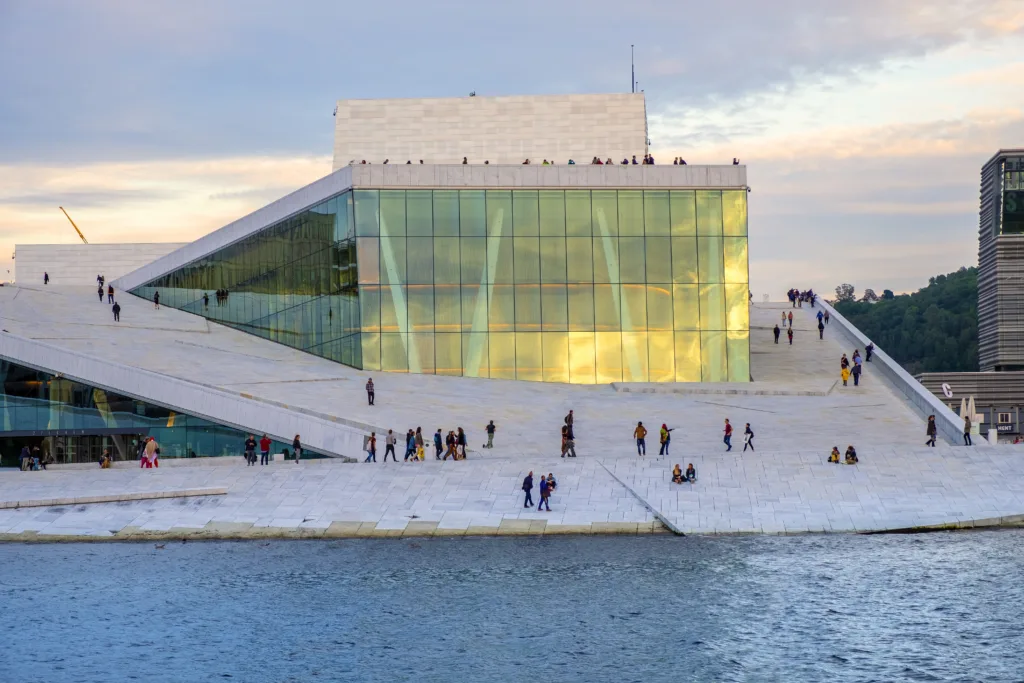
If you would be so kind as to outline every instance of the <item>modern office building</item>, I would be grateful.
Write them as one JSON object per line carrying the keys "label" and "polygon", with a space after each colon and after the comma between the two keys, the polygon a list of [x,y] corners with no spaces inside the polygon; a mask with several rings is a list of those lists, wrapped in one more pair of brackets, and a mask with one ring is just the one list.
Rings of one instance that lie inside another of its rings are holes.
{"label": "modern office building", "polygon": [[575,383],[642,382],[744,382],[749,380],[747,190],[744,166],[500,166],[352,165],[117,281],[122,289],[204,317],[353,367],[368,370]]}
{"label": "modern office building", "polygon": [[983,433],[993,429],[1005,437],[1016,437],[1022,430],[1021,415],[1024,406],[1024,148],[999,150],[981,169],[979,225],[978,320],[980,373],[926,373],[918,376],[919,380],[939,398],[958,410],[961,398],[974,397],[978,412],[984,420],[981,424]]}
{"label": "modern office building", "polygon": [[979,230],[978,314],[979,318],[979,364],[982,371],[1003,371],[1024,370],[1024,149],[1001,150],[986,163],[981,172],[981,200]]}

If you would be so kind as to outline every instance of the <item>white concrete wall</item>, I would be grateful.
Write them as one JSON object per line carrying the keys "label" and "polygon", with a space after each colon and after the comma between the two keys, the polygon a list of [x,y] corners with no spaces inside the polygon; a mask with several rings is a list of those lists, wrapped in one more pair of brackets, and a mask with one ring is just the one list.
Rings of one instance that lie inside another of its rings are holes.
{"label": "white concrete wall", "polygon": [[375,165],[389,158],[391,164],[417,163],[422,159],[427,164],[458,164],[467,156],[469,163],[518,164],[526,158],[539,165],[545,158],[564,165],[571,157],[578,164],[588,164],[592,157],[611,158],[617,163],[624,157],[642,158],[646,149],[646,128],[644,94],[617,93],[612,94],[393,99],[339,100],[335,119],[334,169],[365,160]]}
{"label": "white concrete wall", "polygon": [[340,418],[328,419],[322,416],[290,409],[243,394],[191,382],[167,375],[120,364],[115,361],[80,353],[5,332],[0,334],[0,356],[21,364],[62,375],[69,379],[155,403],[184,413],[253,433],[265,433],[277,440],[290,443],[296,433],[301,434],[301,441],[307,447],[326,454],[356,458],[360,457],[365,430]]}
{"label": "white concrete wall", "polygon": [[102,274],[109,282],[182,247],[183,243],[89,244],[71,244],[15,245],[15,281],[24,284],[42,284],[44,272],[49,273],[51,284],[64,286],[96,285],[96,275]]}

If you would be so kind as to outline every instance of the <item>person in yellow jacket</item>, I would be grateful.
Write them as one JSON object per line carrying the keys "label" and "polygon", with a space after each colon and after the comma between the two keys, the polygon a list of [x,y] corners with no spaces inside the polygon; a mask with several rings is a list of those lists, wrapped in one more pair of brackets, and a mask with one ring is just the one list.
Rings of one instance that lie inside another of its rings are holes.
{"label": "person in yellow jacket", "polygon": [[848,386],[847,382],[850,377],[850,371],[848,367],[843,367],[841,370],[841,374],[843,386]]}
{"label": "person in yellow jacket", "polygon": [[647,432],[646,428],[643,426],[642,422],[638,422],[636,429],[634,431],[634,437],[636,440],[638,455],[641,456],[645,455],[646,450],[645,445],[645,439]]}
{"label": "person in yellow jacket", "polygon": [[666,424],[663,424],[660,430],[660,448],[659,455],[668,455],[671,436],[670,434],[673,429],[669,429]]}

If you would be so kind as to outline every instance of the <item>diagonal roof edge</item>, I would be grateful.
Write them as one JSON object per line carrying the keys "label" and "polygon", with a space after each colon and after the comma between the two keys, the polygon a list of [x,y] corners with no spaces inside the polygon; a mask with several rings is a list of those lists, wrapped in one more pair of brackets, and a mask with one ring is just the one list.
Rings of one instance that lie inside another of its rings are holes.
{"label": "diagonal roof edge", "polygon": [[346,167],[332,173],[283,197],[164,256],[115,280],[111,284],[123,291],[128,291],[232,244],[256,232],[350,188],[352,184],[352,168]]}

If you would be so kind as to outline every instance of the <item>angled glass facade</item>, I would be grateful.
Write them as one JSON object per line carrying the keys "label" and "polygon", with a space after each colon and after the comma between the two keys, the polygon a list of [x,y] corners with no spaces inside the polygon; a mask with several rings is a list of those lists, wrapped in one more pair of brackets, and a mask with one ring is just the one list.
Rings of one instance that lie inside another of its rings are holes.
{"label": "angled glass facade", "polygon": [[[153,436],[161,446],[161,458],[232,455],[242,455],[246,432],[126,396],[0,359],[0,453],[4,465],[15,465],[22,446],[41,445],[44,452],[53,455],[57,462],[93,462],[107,447],[117,460],[134,458],[135,446],[140,436]],[[271,452],[280,453],[291,444],[274,442]]]}
{"label": "angled glass facade", "polygon": [[147,299],[160,292],[161,302],[361,369],[571,383],[749,381],[747,210],[745,190],[655,190],[355,189],[330,199],[132,292]]}

